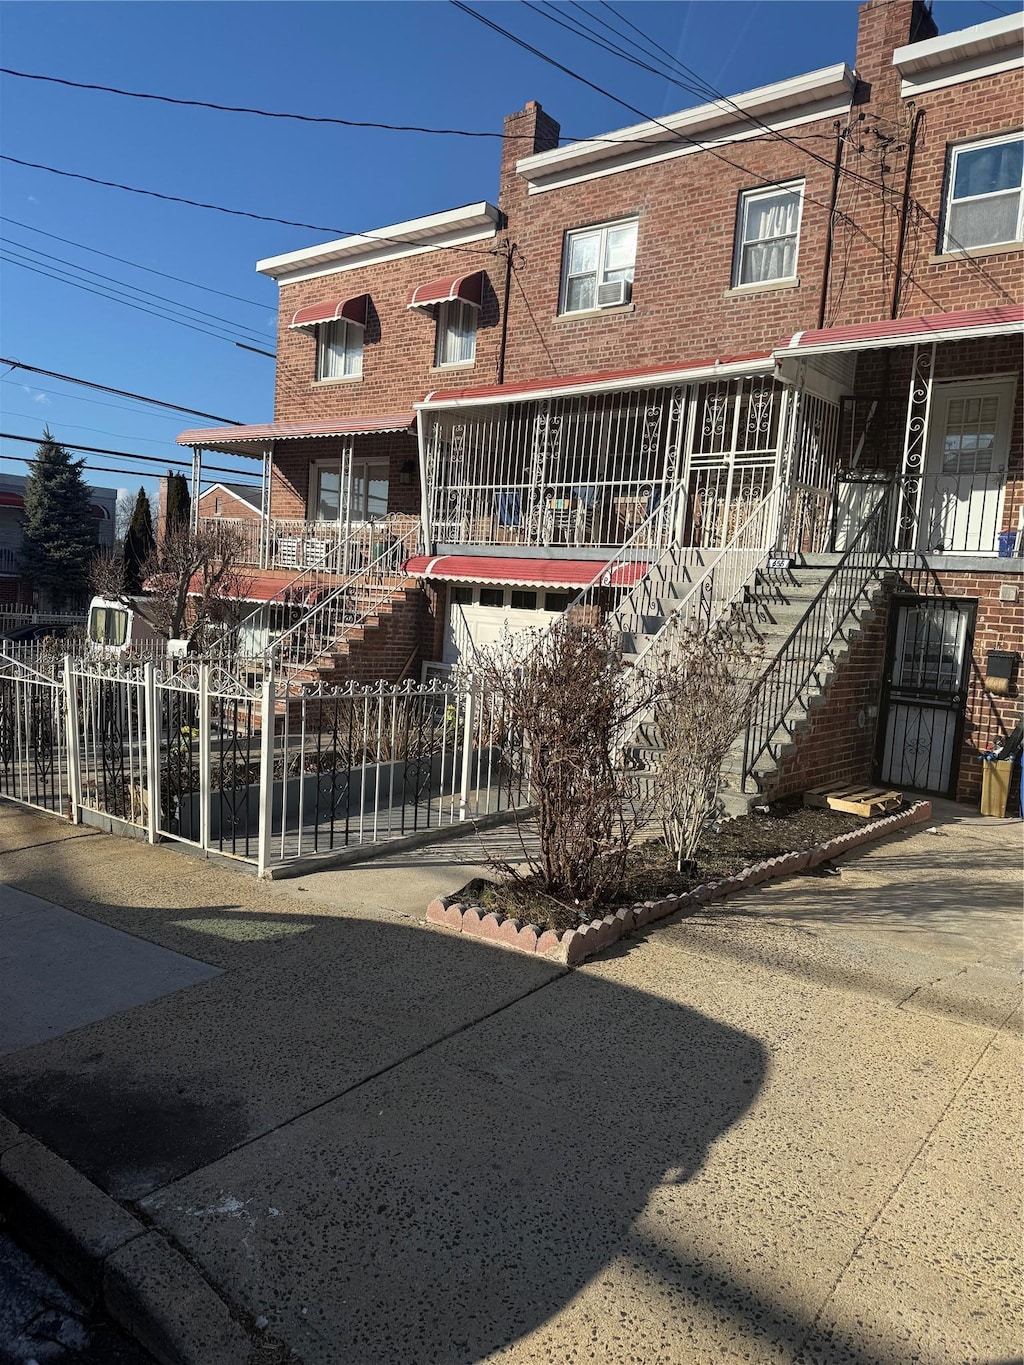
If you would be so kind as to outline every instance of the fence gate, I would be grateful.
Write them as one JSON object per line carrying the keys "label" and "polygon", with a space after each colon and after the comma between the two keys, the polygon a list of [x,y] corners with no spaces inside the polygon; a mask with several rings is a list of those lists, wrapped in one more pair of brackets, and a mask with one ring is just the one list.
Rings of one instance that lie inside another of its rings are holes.
{"label": "fence gate", "polygon": [[150,666],[125,664],[119,660],[72,661],[67,671],[69,712],[74,728],[78,804],[83,808],[121,820],[132,826],[149,829],[151,800],[149,766],[151,747],[146,692]]}
{"label": "fence gate", "polygon": [[895,599],[888,651],[881,721],[882,748],[879,778],[883,783],[946,796],[954,795],[976,604],[945,599]]}
{"label": "fence gate", "polygon": [[0,654],[0,794],[20,803],[58,814],[65,814],[71,798],[64,681],[46,676],[22,664],[5,654]]}

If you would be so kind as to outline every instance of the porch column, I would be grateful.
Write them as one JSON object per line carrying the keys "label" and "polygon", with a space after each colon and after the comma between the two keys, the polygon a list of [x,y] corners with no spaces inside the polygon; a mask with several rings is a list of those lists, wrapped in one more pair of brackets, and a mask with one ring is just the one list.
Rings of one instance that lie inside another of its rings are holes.
{"label": "porch column", "polygon": [[796,451],[801,421],[806,373],[806,361],[801,361],[793,385],[785,387],[781,395],[780,436],[775,479],[777,492],[768,548],[774,548],[794,553],[800,548],[796,528]]}
{"label": "porch column", "polygon": [[198,532],[199,522],[199,500],[201,488],[202,454],[202,447],[193,444],[192,451],[191,500],[190,511],[190,525],[193,532]]}
{"label": "porch column", "polygon": [[421,533],[422,551],[427,554],[432,553],[432,530],[430,518],[430,491],[428,485],[428,466],[426,448],[427,441],[426,424],[432,418],[420,409],[417,413],[417,439],[419,474],[421,495],[420,500]]}
{"label": "porch column", "polygon": [[263,446],[261,477],[261,511],[259,561],[261,568],[268,568],[270,559],[271,525],[270,517],[272,460],[274,447],[272,442]]}
{"label": "porch column", "polygon": [[935,359],[937,342],[923,345],[915,344],[914,348],[907,407],[905,434],[899,487],[897,491],[897,548],[911,550],[915,548],[920,515],[926,447],[929,427]]}

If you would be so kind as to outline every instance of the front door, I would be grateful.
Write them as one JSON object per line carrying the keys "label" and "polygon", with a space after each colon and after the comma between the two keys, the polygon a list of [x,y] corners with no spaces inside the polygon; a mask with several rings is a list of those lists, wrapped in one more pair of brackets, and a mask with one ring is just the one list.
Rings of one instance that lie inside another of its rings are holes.
{"label": "front door", "polygon": [[884,784],[952,797],[955,791],[976,604],[942,599],[893,599],[880,731],[882,738],[879,778]]}
{"label": "front door", "polygon": [[1016,380],[1006,379],[987,382],[936,385],[933,391],[932,411],[921,494],[917,548],[924,552],[996,553],[1005,481]]}

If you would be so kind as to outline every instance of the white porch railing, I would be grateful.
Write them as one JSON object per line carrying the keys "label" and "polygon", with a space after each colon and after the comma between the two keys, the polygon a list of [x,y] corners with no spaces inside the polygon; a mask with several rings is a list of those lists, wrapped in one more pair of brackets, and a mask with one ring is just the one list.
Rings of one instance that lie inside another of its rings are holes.
{"label": "white porch railing", "polygon": [[403,581],[403,566],[420,544],[419,525],[390,529],[385,524],[380,539],[371,540],[367,558],[351,567],[341,582],[334,581],[317,600],[267,647],[263,658],[281,672],[290,673],[313,664],[350,630],[363,622],[392,597]]}
{"label": "white porch railing", "polygon": [[201,517],[198,528],[214,535],[229,536],[236,546],[240,564],[253,568],[288,569],[296,571],[325,568],[330,561],[335,567],[335,571],[345,571],[341,560],[345,544],[351,541],[354,528],[346,521],[310,521],[298,519],[272,519],[268,531],[265,563],[263,547],[262,520],[256,519],[218,517]]}

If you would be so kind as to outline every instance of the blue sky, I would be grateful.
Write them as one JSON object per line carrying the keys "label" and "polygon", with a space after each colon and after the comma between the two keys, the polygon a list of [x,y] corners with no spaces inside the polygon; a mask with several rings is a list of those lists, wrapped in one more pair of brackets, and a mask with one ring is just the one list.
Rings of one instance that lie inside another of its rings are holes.
{"label": "blue sky", "polygon": [[[321,127],[146,103],[1,76],[0,117],[5,155],[127,184],[331,228],[322,232],[258,222],[128,194],[5,163],[0,164],[4,252],[22,261],[0,265],[0,355],[250,423],[271,419],[274,362],[225,341],[157,318],[25,269],[25,262],[96,285],[83,266],[226,319],[230,334],[273,350],[277,286],[253,272],[256,259],[497,194],[498,141]],[[594,135],[636,121],[627,111],[492,33],[442,0],[413,3],[6,3],[2,5],[3,65],[20,70],[188,98],[345,118],[499,131],[505,114],[537,98],[571,137]],[[856,0],[713,0],[618,5],[627,18],[726,94],[855,57]],[[45,422],[63,440],[169,458],[178,430],[207,423],[16,371],[0,382],[2,430],[36,437]],[[587,43],[518,3],[478,4],[487,16],[653,117],[703,101]],[[1014,10],[1012,0],[935,0],[934,15],[943,33]],[[90,254],[82,245],[236,296],[227,299]],[[157,466],[146,476],[86,471],[93,483],[154,491]],[[0,468],[20,474],[32,447],[4,440]],[[253,463],[214,456],[211,461],[254,473]],[[195,327],[223,330],[223,322],[189,314]],[[590,26],[608,12],[588,4]]]}

